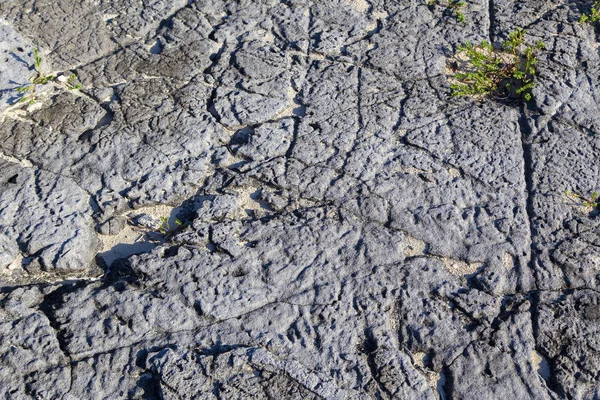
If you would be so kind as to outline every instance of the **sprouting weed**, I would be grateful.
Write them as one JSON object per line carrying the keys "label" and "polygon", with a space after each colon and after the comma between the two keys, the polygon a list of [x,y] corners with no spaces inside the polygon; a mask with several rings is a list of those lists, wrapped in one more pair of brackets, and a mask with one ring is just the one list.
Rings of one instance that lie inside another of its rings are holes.
{"label": "sprouting weed", "polygon": [[[33,104],[36,100],[36,92],[38,85],[44,85],[57,79],[56,75],[48,74],[42,70],[43,59],[40,54],[39,49],[35,48],[33,49],[34,67],[37,74],[28,79],[32,82],[15,88],[16,92],[21,95],[19,102]],[[75,74],[71,74],[69,78],[64,83],[68,90],[78,90],[83,87],[80,83],[75,82],[77,78]]]}
{"label": "sprouting weed", "polygon": [[30,78],[31,83],[17,88],[16,89],[17,92],[23,94],[23,96],[20,100],[20,102],[27,102],[32,105],[36,99],[36,93],[37,85],[43,85],[55,79],[54,75],[47,75],[42,69],[42,64],[43,60],[39,52],[39,49],[35,48],[33,49],[34,63],[34,67],[36,71],[36,75]]}
{"label": "sprouting weed", "polygon": [[35,98],[34,94],[35,90],[35,85],[31,84],[27,84],[29,85],[25,85],[15,88],[15,91],[17,91],[17,93],[21,94],[21,98],[19,100],[20,103],[29,102],[27,103],[32,104],[35,102]]}
{"label": "sprouting weed", "polygon": [[585,13],[581,15],[580,22],[583,23],[595,23],[600,21],[600,0],[596,0],[591,8],[589,13]]}
{"label": "sprouting weed", "polygon": [[160,216],[161,225],[158,231],[164,235],[166,235],[170,229],[170,226],[168,221],[168,217]]}
{"label": "sprouting weed", "polygon": [[67,80],[66,79],[65,86],[66,86],[68,90],[79,90],[83,88],[83,86],[79,83],[74,81],[78,78],[77,77],[75,74],[71,74]]}
{"label": "sprouting weed", "polygon": [[158,231],[163,235],[167,235],[172,233],[178,229],[183,227],[183,222],[179,219],[175,219],[175,224],[177,227],[173,229],[171,227],[169,223],[169,218],[164,216],[160,216],[161,225]]}
{"label": "sprouting weed", "polygon": [[431,8],[438,6],[444,7],[447,12],[453,13],[457,21],[461,23],[464,23],[466,19],[463,9],[466,7],[466,3],[461,0],[427,0],[425,4]]}
{"label": "sprouting weed", "polygon": [[576,200],[580,201],[583,206],[586,207],[595,208],[599,206],[600,202],[598,201],[599,197],[599,193],[594,191],[590,196],[591,197],[587,198],[577,193],[566,190],[566,196],[574,200]]}
{"label": "sprouting weed", "polygon": [[502,44],[502,49],[496,49],[488,42],[484,41],[476,46],[468,42],[463,45],[458,46],[458,53],[466,58],[465,67],[462,72],[455,73],[454,78],[459,82],[451,85],[452,96],[464,96],[483,95],[499,97],[508,97],[512,92],[528,101],[532,99],[531,89],[536,85],[533,79],[536,72],[537,58],[537,52],[545,48],[544,42],[538,41],[533,45],[525,46],[525,29],[519,28],[509,34],[508,38]]}

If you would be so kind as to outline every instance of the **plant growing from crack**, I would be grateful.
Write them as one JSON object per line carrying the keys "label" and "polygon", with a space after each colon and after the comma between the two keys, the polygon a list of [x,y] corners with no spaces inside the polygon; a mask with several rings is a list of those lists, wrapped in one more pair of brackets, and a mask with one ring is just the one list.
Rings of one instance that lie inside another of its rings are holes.
{"label": "plant growing from crack", "polygon": [[518,28],[509,34],[508,39],[503,42],[501,49],[494,48],[491,43],[484,41],[480,44],[475,46],[468,42],[458,47],[458,52],[455,57],[458,61],[451,62],[451,70],[462,69],[453,76],[457,82],[450,85],[452,96],[489,96],[499,98],[506,98],[514,96],[521,97],[527,101],[532,99],[531,89],[535,86],[534,77],[536,73],[537,53],[545,47],[544,42],[538,41],[533,45],[525,45],[525,29]]}
{"label": "plant growing from crack", "polygon": [[585,197],[578,193],[566,190],[566,196],[573,200],[577,200],[585,207],[596,208],[600,205],[599,198],[599,193],[594,191],[589,198]]}
{"label": "plant growing from crack", "polygon": [[464,23],[466,19],[463,9],[466,7],[466,3],[461,0],[427,0],[426,4],[431,10],[437,6],[444,7],[447,12],[453,13],[457,21],[461,23]]}
{"label": "plant growing from crack", "polygon": [[591,8],[589,13],[585,13],[581,15],[580,22],[583,23],[595,23],[600,21],[600,0],[596,0]]}
{"label": "plant growing from crack", "polygon": [[33,49],[34,61],[34,67],[37,74],[29,79],[31,83],[16,88],[15,90],[22,95],[21,99],[18,101],[21,103],[27,102],[32,105],[36,99],[36,90],[39,85],[43,85],[55,79],[55,75],[47,75],[42,69],[42,62],[43,60],[39,53],[39,49],[35,48]]}
{"label": "plant growing from crack", "polygon": [[54,75],[46,73],[42,68],[43,60],[37,48],[33,49],[35,75],[29,79],[30,83],[15,88],[15,91],[21,95],[19,102],[31,104],[35,103],[37,97],[36,90],[38,89],[38,85],[44,85],[58,80],[64,83],[65,87],[69,90],[78,90],[82,88],[82,85],[76,81],[77,78],[75,74],[71,74],[68,78],[62,80]]}
{"label": "plant growing from crack", "polygon": [[169,218],[164,216],[160,217],[161,224],[159,228],[159,232],[164,236],[170,235],[174,233],[183,227],[183,222],[179,219],[175,219],[175,223],[176,227],[172,228],[169,223]]}
{"label": "plant growing from crack", "polygon": [[71,74],[66,80],[64,83],[68,90],[79,90],[83,88],[83,87],[80,83],[76,82],[77,77],[75,74]]}

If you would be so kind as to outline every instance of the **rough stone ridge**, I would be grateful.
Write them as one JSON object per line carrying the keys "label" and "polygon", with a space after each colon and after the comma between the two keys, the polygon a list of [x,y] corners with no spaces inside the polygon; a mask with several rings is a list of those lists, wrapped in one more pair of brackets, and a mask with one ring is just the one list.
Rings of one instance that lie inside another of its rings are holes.
{"label": "rough stone ridge", "polygon": [[[425,0],[151,0],[140,2],[108,0],[5,0],[0,3],[0,397],[11,399],[551,399],[590,400],[600,397],[600,210],[565,192],[588,198],[599,188],[600,116],[600,58],[598,28],[578,21],[594,1],[468,0],[465,7],[466,22],[460,23],[443,7],[427,5]],[[539,54],[534,100],[528,103],[450,97],[450,61],[460,43],[488,41],[497,45],[516,27],[526,27],[528,40],[542,40],[548,48]],[[33,48],[41,51],[43,72],[56,78],[36,87],[34,104],[19,101],[18,89],[35,75]]]}

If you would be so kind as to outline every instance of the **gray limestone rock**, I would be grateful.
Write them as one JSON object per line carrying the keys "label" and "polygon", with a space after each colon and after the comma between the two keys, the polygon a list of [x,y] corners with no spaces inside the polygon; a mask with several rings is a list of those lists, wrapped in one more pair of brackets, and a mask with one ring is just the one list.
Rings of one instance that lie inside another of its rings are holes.
{"label": "gray limestone rock", "polygon": [[[70,378],[69,357],[64,353],[55,328],[52,323],[40,308],[44,298],[44,294],[39,288],[18,288],[9,293],[1,293],[0,298],[0,362],[2,366],[0,374],[0,395],[5,398],[26,399],[35,394],[40,398],[50,398],[64,395],[68,390]],[[37,384],[35,376],[40,373],[44,373],[43,383],[36,388]]]}
{"label": "gray limestone rock", "polygon": [[30,51],[31,53],[32,44],[28,41],[11,26],[4,24],[0,24],[0,110],[3,110],[9,106],[18,102],[18,94],[14,91],[15,88],[28,83],[28,79],[33,75],[33,71],[30,70],[32,63]]}
{"label": "gray limestone rock", "polygon": [[[578,21],[593,1],[471,0],[464,5],[465,22],[459,23],[453,9],[423,1],[351,0],[153,0],[138,2],[107,0],[3,0],[0,6],[0,397],[20,399],[151,399],[208,398],[341,399],[595,399],[600,396],[599,369],[600,208],[590,199],[598,187],[600,73],[597,27]],[[460,43],[488,41],[497,46],[517,27],[526,27],[528,40],[542,40],[548,48],[539,54],[533,101],[450,97],[454,56]],[[39,47],[43,73],[56,77],[36,87],[34,103],[20,102],[16,88],[35,76],[31,52]],[[72,88],[64,81],[73,74],[82,87]]]}
{"label": "gray limestone rock", "polygon": [[250,397],[260,399],[296,399],[345,398],[344,393],[320,384],[317,388],[307,382],[319,382],[310,371],[306,371],[299,365],[279,360],[261,348],[236,349],[215,355],[200,355],[188,352],[176,352],[168,348],[150,357],[151,369],[160,378],[161,396],[165,399],[220,398],[241,399]]}
{"label": "gray limestone rock", "polygon": [[43,170],[33,166],[25,166],[21,163],[0,160],[0,168],[6,178],[0,182],[0,228],[2,263],[0,267],[2,285],[9,285],[22,279],[38,280],[44,276],[58,276],[93,271],[94,258],[99,248],[99,241],[93,229],[92,209],[89,203],[89,196],[69,177]]}
{"label": "gray limestone rock", "polygon": [[538,331],[538,338],[537,345],[543,355],[547,358],[551,374],[549,380],[549,386],[554,389],[561,398],[586,399],[596,398],[600,393],[600,387],[597,377],[600,361],[598,334],[600,328],[599,299],[599,294],[592,290],[581,290],[561,292],[545,292],[540,294],[538,299],[539,304],[534,323]]}

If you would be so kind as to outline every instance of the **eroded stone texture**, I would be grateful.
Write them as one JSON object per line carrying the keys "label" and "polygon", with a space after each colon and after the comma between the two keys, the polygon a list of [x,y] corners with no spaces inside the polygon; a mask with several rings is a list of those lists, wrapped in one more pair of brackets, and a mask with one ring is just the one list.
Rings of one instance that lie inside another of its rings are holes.
{"label": "eroded stone texture", "polygon": [[44,293],[36,288],[18,288],[9,293],[3,293],[0,299],[0,337],[1,341],[0,356],[2,367],[0,375],[0,384],[2,395],[8,398],[28,398],[31,394],[46,398],[64,395],[68,390],[70,383],[70,375],[69,360],[63,351],[55,330],[47,316],[39,309],[44,299]]}
{"label": "eroded stone texture", "polygon": [[[417,1],[350,0],[197,0],[132,2],[8,0],[0,8],[0,160],[0,395],[9,398],[129,398],[522,399],[593,399],[598,397],[598,210],[564,194],[567,189],[588,198],[598,187],[598,39],[592,26],[576,22],[591,4],[573,1],[496,0],[467,2],[465,24],[457,23],[450,10]],[[535,101],[524,103],[450,97],[448,61],[460,43],[487,40],[498,45],[517,26],[527,27],[530,40],[544,40],[548,49],[540,54]],[[32,48],[40,48],[43,70],[58,77],[36,88],[34,104],[20,103],[14,89],[33,76]],[[73,72],[83,87],[71,91],[64,82]]]}
{"label": "eroded stone texture", "polygon": [[89,196],[68,177],[12,162],[0,160],[0,166],[5,178],[0,184],[0,221],[2,228],[0,232],[0,268],[3,284],[18,282],[20,275],[25,274],[34,277],[64,275],[88,271],[99,247],[99,242],[93,226]]}
{"label": "eroded stone texture", "polygon": [[552,372],[549,384],[557,393],[560,397],[575,398],[593,398],[598,396],[600,392],[597,376],[600,360],[598,341],[598,330],[600,329],[599,298],[598,292],[586,289],[559,293],[542,293],[539,297],[539,310],[535,322],[539,330],[538,345],[542,353],[548,358],[550,367]]}

